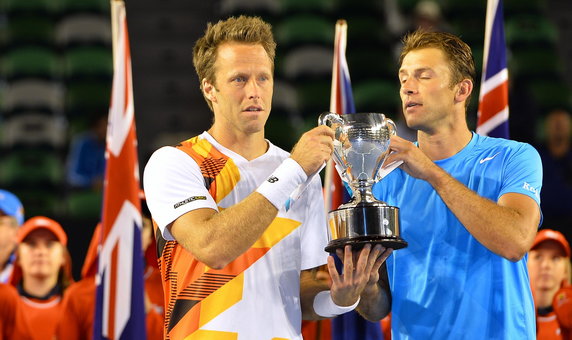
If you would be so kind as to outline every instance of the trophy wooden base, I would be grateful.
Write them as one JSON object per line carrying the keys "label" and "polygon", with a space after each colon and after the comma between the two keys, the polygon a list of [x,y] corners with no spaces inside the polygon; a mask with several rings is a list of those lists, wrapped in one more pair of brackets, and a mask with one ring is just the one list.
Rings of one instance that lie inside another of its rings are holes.
{"label": "trophy wooden base", "polygon": [[353,251],[357,250],[361,250],[366,244],[372,244],[373,247],[376,244],[380,244],[386,248],[391,248],[395,250],[404,248],[408,246],[408,243],[399,236],[378,236],[371,235],[369,236],[360,236],[336,239],[329,242],[325,249],[326,252],[331,253],[335,252],[336,249],[342,249],[347,245],[351,245]]}

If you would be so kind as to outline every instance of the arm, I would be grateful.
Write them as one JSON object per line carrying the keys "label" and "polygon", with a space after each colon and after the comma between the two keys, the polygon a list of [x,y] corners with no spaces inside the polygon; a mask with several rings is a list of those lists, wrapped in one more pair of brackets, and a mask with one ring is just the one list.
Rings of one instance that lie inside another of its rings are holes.
{"label": "arm", "polygon": [[[200,261],[213,268],[220,269],[246,251],[262,234],[277,215],[278,208],[260,192],[253,192],[241,202],[220,212],[210,209],[199,209],[188,212],[177,219],[168,227],[174,238]],[[329,159],[333,148],[333,132],[329,127],[322,126],[313,129],[304,134],[292,151],[291,158],[296,161],[298,169],[294,168],[286,169],[290,176],[298,176],[295,186],[305,180],[302,176],[307,176],[317,171],[322,164]],[[283,197],[285,202],[288,197]]]}
{"label": "arm", "polygon": [[402,169],[412,176],[426,181],[430,183],[448,207],[471,234],[483,245],[495,253],[511,261],[517,261],[522,258],[529,249],[533,241],[540,218],[540,213],[538,205],[533,199],[523,194],[515,193],[506,193],[496,202],[480,196],[452,177],[433,162],[418,148],[410,142],[395,136],[391,140],[391,149],[396,152],[386,159],[386,164],[398,160],[403,160]]}
{"label": "arm", "polygon": [[[387,273],[387,269],[384,262],[377,274],[377,281],[372,272],[372,278],[362,293],[360,303],[356,309],[364,318],[375,323],[388,315],[391,310],[391,296]],[[384,256],[388,257],[391,253],[391,249],[389,249]]]}
{"label": "arm", "polygon": [[190,252],[200,261],[212,268],[220,269],[246,251],[262,234],[276,216],[278,211],[261,193],[254,192],[241,202],[219,213],[211,209],[197,209],[184,214],[172,223],[170,230],[173,236],[186,250]]}

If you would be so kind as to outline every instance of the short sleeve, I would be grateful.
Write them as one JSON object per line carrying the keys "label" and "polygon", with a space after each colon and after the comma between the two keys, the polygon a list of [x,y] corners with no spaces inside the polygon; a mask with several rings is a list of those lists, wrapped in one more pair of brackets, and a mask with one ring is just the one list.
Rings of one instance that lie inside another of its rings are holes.
{"label": "short sleeve", "polygon": [[541,159],[537,151],[531,145],[523,143],[519,143],[519,145],[509,159],[503,171],[503,182],[499,193],[499,197],[507,193],[518,193],[526,195],[534,199],[540,206],[540,194],[542,183],[542,164]]}
{"label": "short sleeve", "polygon": [[147,203],[154,221],[156,222],[165,240],[173,240],[174,238],[166,227],[187,212],[201,208],[210,208],[218,211],[216,203],[205,186],[200,169],[196,162],[184,152],[173,147],[163,147],[153,154],[145,167],[143,181]]}

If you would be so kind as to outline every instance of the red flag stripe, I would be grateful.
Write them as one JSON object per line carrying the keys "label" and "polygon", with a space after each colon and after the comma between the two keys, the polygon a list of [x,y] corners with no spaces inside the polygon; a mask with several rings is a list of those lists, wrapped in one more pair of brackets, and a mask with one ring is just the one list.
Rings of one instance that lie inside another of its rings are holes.
{"label": "red flag stripe", "polygon": [[506,108],[508,104],[508,83],[504,82],[483,96],[480,107],[479,125],[482,125],[496,114]]}

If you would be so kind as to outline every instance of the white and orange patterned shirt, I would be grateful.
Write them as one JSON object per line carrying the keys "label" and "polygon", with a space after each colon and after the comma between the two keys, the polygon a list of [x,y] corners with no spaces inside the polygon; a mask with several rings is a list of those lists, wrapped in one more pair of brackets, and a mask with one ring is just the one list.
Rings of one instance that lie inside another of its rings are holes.
{"label": "white and orange patterned shirt", "polygon": [[175,147],[163,147],[154,153],[145,168],[144,185],[148,204],[157,228],[158,253],[165,295],[165,323],[166,339],[235,339],[239,340],[274,339],[301,339],[300,271],[326,264],[327,254],[324,250],[328,239],[320,179],[317,175],[289,211],[280,209],[276,218],[251,248],[221,270],[212,269],[197,260],[174,239],[166,227],[187,212],[201,208],[210,208],[220,211],[236,204],[253,192],[290,154],[269,143],[269,149],[264,155],[249,161],[219,144],[206,132]]}

